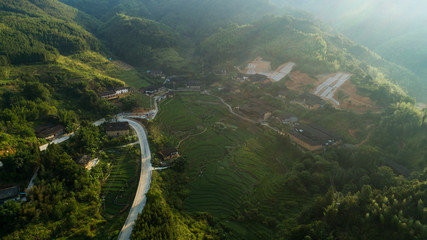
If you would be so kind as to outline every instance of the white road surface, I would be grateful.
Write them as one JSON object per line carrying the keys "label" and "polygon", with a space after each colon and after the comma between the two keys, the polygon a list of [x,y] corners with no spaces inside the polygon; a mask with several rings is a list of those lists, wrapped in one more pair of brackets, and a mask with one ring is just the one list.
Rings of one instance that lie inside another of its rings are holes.
{"label": "white road surface", "polygon": [[[141,169],[138,187],[135,198],[126,221],[118,237],[119,240],[126,240],[130,239],[132,231],[139,213],[141,213],[146,203],[146,194],[149,190],[151,179],[151,172],[153,169],[151,163],[151,154],[145,130],[141,124],[126,117],[143,118],[150,120],[154,119],[159,111],[157,102],[165,97],[157,96],[154,98],[155,107],[152,111],[143,116],[126,113],[118,114],[117,116],[117,120],[123,122],[128,122],[135,131],[137,135],[141,150]],[[47,144],[40,146],[40,151],[45,151],[50,143],[58,144],[68,140],[74,135],[74,133],[54,140]],[[34,180],[37,176],[38,168],[26,189],[29,190],[34,184]],[[98,126],[105,122],[105,119],[101,119],[93,123],[94,125]],[[153,170],[162,170],[167,168],[157,168]]]}
{"label": "white road surface", "polygon": [[146,203],[146,194],[149,190],[151,179],[151,172],[152,168],[151,163],[151,154],[146,134],[142,125],[132,120],[120,116],[117,120],[129,122],[130,126],[134,129],[138,137],[140,145],[141,151],[141,170],[138,188],[135,197],[134,201],[127,219],[119,235],[118,240],[126,240],[130,239],[131,234],[137,218],[139,213],[141,213]]}

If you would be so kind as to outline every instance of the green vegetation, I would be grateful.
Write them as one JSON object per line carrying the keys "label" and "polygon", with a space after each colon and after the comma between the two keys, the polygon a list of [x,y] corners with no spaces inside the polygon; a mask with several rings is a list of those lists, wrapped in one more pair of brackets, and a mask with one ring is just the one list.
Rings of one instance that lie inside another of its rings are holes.
{"label": "green vegetation", "polygon": [[56,145],[51,145],[48,150],[39,156],[40,164],[40,169],[38,181],[29,194],[29,201],[24,204],[14,202],[10,202],[0,207],[0,233],[4,239],[35,239],[70,238],[93,238],[98,225],[103,221],[99,211],[101,202],[99,197],[100,193],[100,183],[93,175],[80,166],[76,164],[68,154],[60,147]]}
{"label": "green vegetation", "polygon": [[[81,12],[55,0],[32,0],[0,1],[0,162],[0,185],[25,187],[36,168],[40,167],[39,175],[25,202],[8,202],[0,207],[0,235],[6,239],[101,239],[117,237],[135,193],[139,168],[139,147],[115,148],[136,139],[128,138],[109,139],[104,133],[106,126],[95,127],[90,121],[104,117],[110,120],[115,113],[148,107],[150,99],[139,92],[108,101],[97,96],[100,92],[127,84],[135,89],[163,83],[163,78],[150,76],[144,71],[158,69],[170,75],[184,75],[192,81],[200,81],[210,92],[219,95],[240,115],[240,106],[249,104],[271,112],[272,116],[289,111],[295,113],[303,123],[315,123],[339,132],[348,144],[316,154],[302,151],[280,132],[289,128],[273,117],[260,124],[232,114],[218,97],[194,92],[177,92],[160,105],[160,113],[154,121],[144,121],[153,155],[153,163],[159,163],[158,152],[168,147],[178,147],[181,157],[168,161],[170,169],[154,173],[146,205],[136,223],[132,239],[367,239],[373,236],[379,239],[425,238],[426,217],[423,202],[427,201],[425,192],[427,145],[427,113],[416,108],[415,103],[396,83],[403,85],[419,97],[425,92],[422,87],[413,89],[420,81],[405,68],[387,62],[369,50],[336,34],[304,13],[291,10],[286,12],[299,17],[265,15],[279,13],[263,0],[205,1],[185,0],[133,1],[63,0],[92,15]],[[352,73],[352,83],[356,85],[358,94],[369,97],[380,107],[374,111],[362,114],[336,109],[328,105],[316,110],[309,110],[293,102],[297,95],[284,86],[290,77],[273,84],[236,81],[234,66],[244,67],[247,62],[258,56],[271,61],[273,69],[286,61],[295,61],[297,70],[311,76],[340,71]],[[48,141],[36,138],[34,128],[50,125],[64,125],[67,133],[75,132],[75,136],[64,144],[50,146],[46,152],[39,152],[39,145]],[[83,155],[102,158],[100,164],[88,172],[73,160]],[[134,65],[135,69],[112,61],[120,59]],[[217,69],[226,69],[228,73],[223,76],[212,74]],[[286,99],[276,97],[280,91],[290,91]],[[214,81],[217,87],[208,87]]]}

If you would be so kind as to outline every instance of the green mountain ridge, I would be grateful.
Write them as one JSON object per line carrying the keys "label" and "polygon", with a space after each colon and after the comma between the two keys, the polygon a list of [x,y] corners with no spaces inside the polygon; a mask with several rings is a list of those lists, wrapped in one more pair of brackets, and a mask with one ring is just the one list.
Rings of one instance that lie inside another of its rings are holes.
{"label": "green mountain ridge", "polygon": [[[407,68],[387,61],[369,49],[347,38],[306,12],[296,9],[280,9],[267,0],[232,1],[188,0],[22,0],[13,1],[0,0],[0,174],[0,187],[14,185],[25,186],[36,168],[40,167],[39,175],[26,203],[10,202],[0,206],[0,239],[115,239],[120,231],[133,197],[132,187],[137,184],[139,148],[125,145],[136,139],[107,138],[104,126],[96,127],[90,122],[102,118],[111,119],[119,112],[136,110],[145,112],[150,99],[137,90],[120,99],[106,100],[99,97],[100,92],[128,84],[135,89],[151,84],[160,86],[165,80],[149,75],[146,70],[160,70],[169,75],[182,75],[196,82],[200,82],[207,91],[177,91],[159,104],[159,113],[154,121],[140,120],[146,128],[154,164],[160,165],[160,157],[154,154],[164,149],[177,147],[181,157],[169,161],[170,168],[154,173],[145,208],[138,218],[131,239],[369,239],[371,235],[381,240],[408,239],[425,239],[427,219],[425,212],[427,164],[427,113],[417,108],[413,97],[425,98],[425,84]],[[248,62],[259,56],[271,62],[273,68],[291,60],[297,64],[294,70],[304,73],[315,81],[318,74],[349,72],[360,96],[372,98],[379,107],[375,111],[357,112],[337,109],[328,104],[316,109],[310,109],[294,102],[301,93],[286,88],[289,77],[273,83],[240,80],[234,66],[244,68]],[[290,113],[297,115],[301,124],[317,124],[341,134],[345,144],[339,147],[327,147],[321,152],[302,151],[285,133],[292,127],[283,123],[281,117]],[[35,128],[47,125],[64,125],[66,133],[75,132],[75,136],[65,143],[51,146],[42,153],[38,146],[48,141],[36,137]],[[101,158],[101,164],[89,171],[75,162],[82,154]],[[257,112],[255,117],[239,109],[248,106]],[[395,43],[393,38],[383,48],[391,48]],[[277,94],[282,90],[286,92],[286,99]],[[213,74],[224,69],[228,72],[223,74]]]}

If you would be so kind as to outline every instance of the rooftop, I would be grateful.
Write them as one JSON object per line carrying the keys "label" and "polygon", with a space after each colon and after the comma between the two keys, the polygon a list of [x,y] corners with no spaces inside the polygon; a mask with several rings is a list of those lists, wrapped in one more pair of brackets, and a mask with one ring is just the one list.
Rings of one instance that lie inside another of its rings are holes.
{"label": "rooftop", "polygon": [[36,135],[39,137],[46,137],[50,136],[54,134],[59,134],[57,133],[62,132],[64,131],[64,127],[61,125],[50,125],[46,126],[42,126],[35,129]]}
{"label": "rooftop", "polygon": [[327,144],[337,142],[342,140],[342,138],[337,134],[331,131],[322,128],[316,125],[312,124],[313,125],[302,125],[296,128],[292,128],[289,132],[289,133],[303,141],[313,146]]}
{"label": "rooftop", "polygon": [[320,98],[320,97],[310,93],[302,93],[298,98],[299,100],[304,102],[305,104],[309,106],[313,106],[319,104],[323,104],[325,103],[323,99]]}
{"label": "rooftop", "polygon": [[111,122],[113,123],[108,123],[106,127],[106,131],[125,131],[130,129],[129,123],[127,122]]}
{"label": "rooftop", "polygon": [[0,200],[4,200],[10,198],[11,198],[18,195],[19,194],[19,190],[18,186],[10,186],[12,187],[7,187],[0,190]]}
{"label": "rooftop", "polygon": [[167,148],[169,149],[165,149],[161,151],[160,150],[160,154],[164,157],[167,157],[173,154],[178,152],[179,151],[175,148]]}

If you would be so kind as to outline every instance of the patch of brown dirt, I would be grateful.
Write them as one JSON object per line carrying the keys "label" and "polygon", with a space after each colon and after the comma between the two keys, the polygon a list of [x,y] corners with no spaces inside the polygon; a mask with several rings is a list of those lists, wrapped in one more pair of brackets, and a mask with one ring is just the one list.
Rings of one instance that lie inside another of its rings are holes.
{"label": "patch of brown dirt", "polygon": [[[341,103],[340,108],[354,111],[357,113],[363,113],[370,109],[374,111],[378,111],[379,107],[368,97],[364,97],[357,94],[357,89],[355,85],[350,82],[352,81],[347,81],[344,85],[339,88],[334,97],[336,99]],[[344,94],[344,98],[340,100],[337,96],[340,91]]]}
{"label": "patch of brown dirt", "polygon": [[[311,90],[316,85],[318,81],[317,80],[312,78],[305,73],[302,73],[298,71],[294,71],[289,74],[289,75],[291,79],[289,82],[289,80],[285,82],[286,87],[292,90],[300,92],[304,92],[304,90]],[[311,87],[308,85],[312,85]],[[306,88],[309,87],[309,89]]]}

